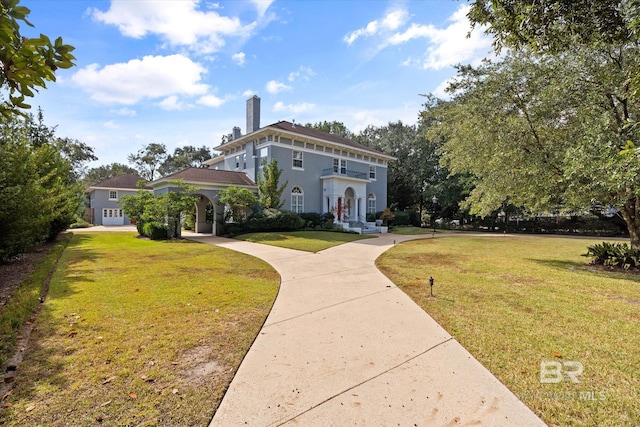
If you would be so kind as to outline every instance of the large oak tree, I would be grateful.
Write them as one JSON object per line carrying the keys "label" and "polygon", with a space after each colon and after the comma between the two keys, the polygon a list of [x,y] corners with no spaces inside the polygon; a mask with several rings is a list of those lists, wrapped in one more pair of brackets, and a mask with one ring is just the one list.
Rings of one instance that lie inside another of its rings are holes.
{"label": "large oak tree", "polygon": [[476,180],[476,186],[468,200],[473,212],[485,214],[507,202],[524,206],[533,212],[548,210],[587,210],[595,205],[616,208],[625,221],[634,247],[640,247],[640,166],[637,153],[624,153],[629,141],[638,141],[638,127],[634,125],[640,112],[637,98],[633,96],[631,83],[640,70],[639,40],[633,26],[631,8],[638,3],[631,0],[615,2],[590,0],[541,2],[531,1],[474,1],[469,17],[479,24],[488,24],[497,46],[510,48],[503,61],[474,68],[460,66],[457,80],[450,87],[452,98],[442,109],[438,132],[448,140],[443,149],[444,163],[454,172],[472,173]]}

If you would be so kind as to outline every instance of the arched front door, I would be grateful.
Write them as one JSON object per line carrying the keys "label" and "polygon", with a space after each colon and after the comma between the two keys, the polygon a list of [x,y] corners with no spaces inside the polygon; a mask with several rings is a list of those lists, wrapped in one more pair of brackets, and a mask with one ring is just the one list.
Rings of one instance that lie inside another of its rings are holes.
{"label": "arched front door", "polygon": [[344,203],[344,207],[343,211],[345,215],[345,221],[350,221],[357,220],[357,216],[355,198],[355,193],[352,187],[348,187],[345,191]]}

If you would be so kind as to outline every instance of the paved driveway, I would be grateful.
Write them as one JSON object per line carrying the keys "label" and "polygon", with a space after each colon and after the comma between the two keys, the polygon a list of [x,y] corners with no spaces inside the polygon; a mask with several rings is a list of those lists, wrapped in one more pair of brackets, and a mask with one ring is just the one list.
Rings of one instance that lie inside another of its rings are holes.
{"label": "paved driveway", "polygon": [[262,329],[242,363],[212,421],[210,426],[346,426],[355,425],[388,426],[476,425],[505,426],[538,426],[544,423],[429,316],[375,267],[375,259],[395,243],[416,237],[390,235],[344,244],[316,254],[233,240],[185,233],[184,237],[256,256],[270,263],[281,274],[281,287],[273,308]]}

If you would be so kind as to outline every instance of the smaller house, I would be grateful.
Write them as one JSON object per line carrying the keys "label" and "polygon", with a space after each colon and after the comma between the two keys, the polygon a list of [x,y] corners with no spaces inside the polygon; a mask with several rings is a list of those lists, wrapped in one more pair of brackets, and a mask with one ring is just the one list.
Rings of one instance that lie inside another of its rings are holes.
{"label": "smaller house", "polygon": [[[113,226],[118,225],[128,225],[132,224],[131,220],[127,217],[119,203],[120,198],[125,195],[136,195],[139,190],[137,186],[138,181],[143,180],[140,176],[127,174],[114,177],[105,180],[88,188],[87,191],[89,195],[90,206],[87,211],[87,218],[88,222],[97,225]],[[145,190],[152,191],[150,187],[145,187]]]}

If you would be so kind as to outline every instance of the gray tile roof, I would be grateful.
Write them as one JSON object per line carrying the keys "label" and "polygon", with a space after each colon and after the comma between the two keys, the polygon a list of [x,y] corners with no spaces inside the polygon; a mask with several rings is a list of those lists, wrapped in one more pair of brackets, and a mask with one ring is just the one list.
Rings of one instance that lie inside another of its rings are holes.
{"label": "gray tile roof", "polygon": [[[126,189],[137,189],[137,182],[144,179],[137,175],[128,174],[123,175],[119,175],[102,181],[88,188],[103,188]],[[150,187],[146,187],[144,188],[150,189]]]}

